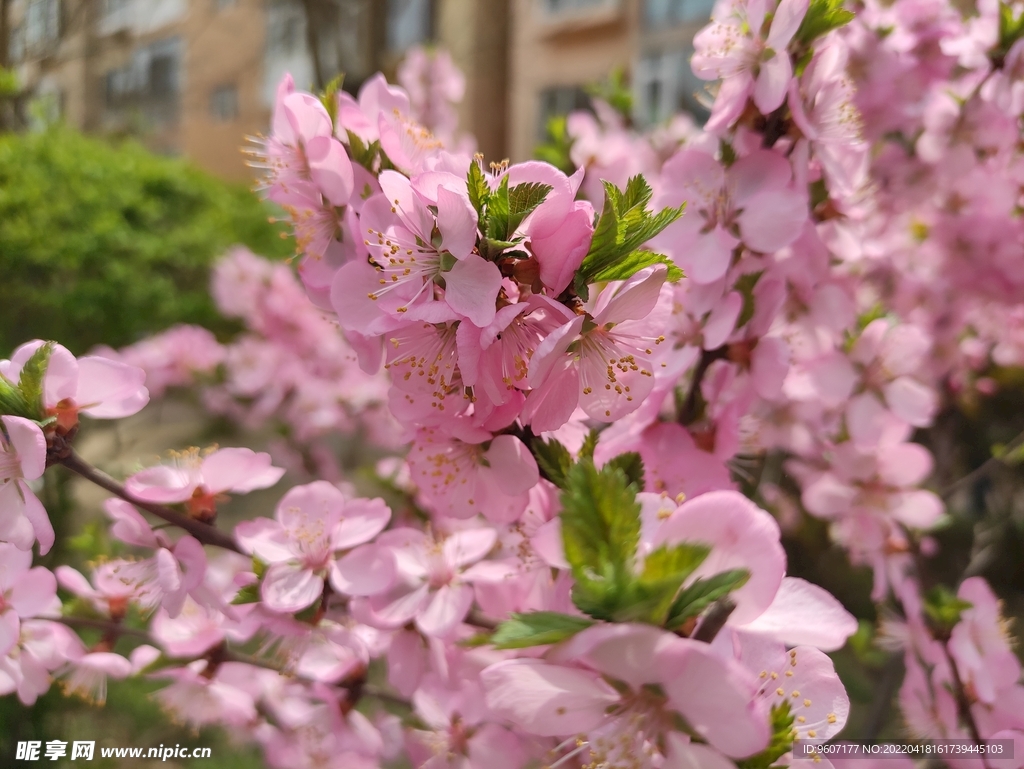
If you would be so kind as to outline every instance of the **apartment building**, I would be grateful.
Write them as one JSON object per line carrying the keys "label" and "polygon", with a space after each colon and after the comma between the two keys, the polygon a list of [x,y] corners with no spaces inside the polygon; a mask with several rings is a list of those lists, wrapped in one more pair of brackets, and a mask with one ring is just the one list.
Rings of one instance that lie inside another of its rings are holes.
{"label": "apartment building", "polygon": [[615,69],[625,72],[633,93],[634,122],[641,127],[657,123],[681,108],[702,115],[704,108],[695,96],[705,85],[694,77],[689,65],[693,36],[709,19],[714,0],[513,0],[510,19],[509,114],[515,117],[510,127],[510,156],[514,161],[529,158],[536,144],[544,139],[548,118],[587,106],[586,86],[602,81]]}
{"label": "apartment building", "polygon": [[11,30],[10,61],[33,96],[31,112],[38,121],[61,119],[89,133],[137,135],[157,152],[184,156],[221,177],[236,180],[252,179],[240,150],[244,137],[267,131],[277,83],[289,71],[300,87],[314,87],[344,71],[346,88],[354,89],[379,68],[391,75],[403,52],[413,44],[433,42],[450,50],[456,63],[468,76],[462,128],[477,135],[482,150],[492,156],[502,155],[506,142],[507,0],[4,0],[8,13],[7,25]]}

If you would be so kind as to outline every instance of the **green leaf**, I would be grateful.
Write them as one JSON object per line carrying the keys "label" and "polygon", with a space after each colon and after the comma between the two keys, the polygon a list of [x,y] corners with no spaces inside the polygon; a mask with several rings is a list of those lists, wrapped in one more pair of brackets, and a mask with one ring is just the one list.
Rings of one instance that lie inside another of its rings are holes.
{"label": "green leaf", "polygon": [[380,145],[378,139],[368,145],[356,134],[347,129],[348,145],[349,155],[352,160],[372,172],[373,168],[374,162],[380,151]]}
{"label": "green leaf", "polygon": [[493,644],[499,649],[515,649],[559,643],[594,624],[591,620],[549,611],[541,611],[524,614],[513,613],[510,619],[500,624],[492,637]]}
{"label": "green leaf", "polygon": [[456,645],[465,648],[477,648],[492,644],[492,632],[481,631],[469,637],[456,642]]}
{"label": "green leaf", "polygon": [[467,184],[470,201],[478,215],[478,220],[482,225],[484,218],[484,213],[490,197],[490,189],[480,160],[475,158],[470,167],[467,179]]}
{"label": "green leaf", "polygon": [[700,578],[676,596],[670,609],[666,626],[670,629],[678,628],[688,620],[698,616],[713,603],[733,591],[741,587],[748,581],[750,574],[746,569],[735,569],[704,578]]}
{"label": "green leaf", "polygon": [[[662,262],[658,255],[644,256],[639,247],[661,232],[684,213],[685,204],[675,208],[668,208],[654,215],[646,207],[654,193],[645,179],[639,175],[630,179],[624,192],[605,180],[605,199],[603,209],[596,226],[590,248],[578,271],[577,286],[598,280],[627,278],[648,264]],[[599,277],[610,275],[614,278]],[[680,270],[675,275],[681,277]]]}
{"label": "green leaf", "polygon": [[612,619],[625,598],[629,586],[634,579],[633,565],[640,532],[640,507],[636,500],[636,487],[630,483],[622,469],[607,465],[598,472],[591,459],[582,459],[571,467],[566,476],[566,488],[561,496],[562,506],[561,518],[564,549],[575,579],[572,596],[575,604],[585,613],[600,619]]}
{"label": "green leaf", "polygon": [[661,626],[665,624],[671,606],[683,583],[708,556],[711,549],[703,545],[686,543],[674,546],[663,545],[647,555],[642,572],[630,585],[623,602],[614,612],[616,621],[638,621]]}
{"label": "green leaf", "polygon": [[638,452],[628,452],[617,456],[610,460],[607,464],[622,470],[626,476],[628,482],[636,486],[639,491],[644,491],[644,466],[641,458]]}
{"label": "green leaf", "polygon": [[667,281],[676,282],[684,278],[684,272],[670,259],[664,255],[645,250],[635,250],[616,263],[591,276],[590,280],[594,282],[604,282],[616,280],[625,280],[645,268],[657,264],[664,264],[668,269]]}
{"label": "green leaf", "polygon": [[[805,16],[795,36],[795,40],[803,46],[809,46],[818,38],[849,23],[856,15],[843,7],[843,0],[812,0]],[[783,51],[777,55],[789,55]]]}
{"label": "green leaf", "polygon": [[542,440],[534,437],[530,447],[540,469],[548,480],[562,489],[566,489],[566,477],[573,463],[570,453],[557,439]]}
{"label": "green leaf", "polygon": [[547,140],[535,148],[534,153],[535,158],[549,163],[568,175],[574,173],[576,169],[570,155],[573,139],[568,135],[567,126],[567,119],[565,115],[559,115],[549,119],[546,126],[547,132]]}
{"label": "green leaf", "polygon": [[580,458],[593,459],[594,454],[598,440],[601,432],[596,428],[589,431],[582,445],[580,452]]}
{"label": "green leaf", "polygon": [[0,375],[0,415],[11,415],[32,418],[33,414],[33,410],[18,387],[13,384],[2,375]]}
{"label": "green leaf", "polygon": [[794,741],[794,731],[793,726],[795,719],[790,710],[790,705],[786,700],[771,707],[771,721],[772,737],[767,748],[760,753],[745,759],[736,761],[737,769],[768,769],[780,758],[792,749]]}
{"label": "green leaf", "polygon": [[498,190],[490,194],[487,209],[487,238],[492,241],[512,242],[516,230],[527,216],[543,202],[553,188],[549,185],[538,183],[523,183],[510,189],[508,185],[508,175],[502,178]]}
{"label": "green leaf", "polygon": [[735,289],[739,291],[743,300],[743,304],[740,315],[736,323],[736,328],[740,328],[746,324],[753,316],[755,307],[753,292],[763,273],[763,270],[742,275],[735,283]]}
{"label": "green leaf", "polygon": [[259,583],[253,583],[242,587],[231,602],[232,605],[241,605],[259,602],[261,599]]}
{"label": "green leaf", "polygon": [[337,120],[337,94],[342,88],[344,80],[344,73],[338,73],[326,86],[320,98],[321,102],[327,111],[330,117],[333,126],[336,126]]}
{"label": "green leaf", "polygon": [[43,400],[43,381],[54,346],[54,342],[47,342],[36,350],[25,364],[21,372],[18,388],[32,412],[31,417],[36,418],[41,418],[46,415]]}
{"label": "green leaf", "polygon": [[1004,2],[1000,2],[999,9],[999,45],[994,53],[997,60],[1005,57],[1014,44],[1024,36],[1024,12],[1015,15],[1015,6]]}
{"label": "green leaf", "polygon": [[927,620],[932,627],[941,634],[948,634],[960,620],[963,611],[972,608],[971,603],[961,599],[948,588],[942,585],[938,585],[930,590],[925,594],[923,607]]}
{"label": "green leaf", "polygon": [[524,183],[511,188],[509,192],[510,209],[507,239],[512,237],[516,230],[529,214],[533,212],[546,198],[553,188],[549,185],[541,183]]}

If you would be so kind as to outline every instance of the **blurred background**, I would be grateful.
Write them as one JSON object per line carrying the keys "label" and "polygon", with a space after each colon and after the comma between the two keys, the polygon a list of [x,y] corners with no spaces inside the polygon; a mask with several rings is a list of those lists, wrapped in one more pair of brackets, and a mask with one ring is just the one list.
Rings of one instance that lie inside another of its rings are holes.
{"label": "blurred background", "polygon": [[[344,89],[353,93],[377,70],[393,80],[403,56],[419,45],[446,50],[466,78],[459,125],[489,160],[527,160],[547,141],[560,116],[593,108],[596,94],[638,129],[654,127],[683,110],[700,123],[707,114],[689,66],[693,35],[709,20],[712,0],[0,0],[0,286],[0,358],[28,338],[55,338],[79,355],[102,343],[121,347],[182,322],[203,325],[226,345],[246,331],[242,322],[219,311],[210,293],[211,267],[231,245],[242,244],[279,264],[294,251],[273,211],[251,192],[255,177],[241,151],[248,137],[268,132],[276,85],[287,71],[301,88],[317,90],[344,72]],[[997,452],[1024,429],[1024,377],[1008,370],[999,398],[954,404],[929,431],[916,437],[936,454],[936,488],[945,489],[951,517],[938,538],[946,555],[934,580],[953,585],[962,574],[983,574],[1006,601],[1007,616],[1024,615],[1024,477],[1020,461],[999,462]],[[214,758],[193,762],[152,762],[153,766],[261,767],[259,752],[219,732],[193,734],[167,721],[150,697],[150,681],[113,682],[103,710],[63,696],[55,687],[31,709],[0,696],[0,767],[19,739],[93,739],[116,746],[211,745]],[[876,609],[870,599],[871,573],[849,564],[843,552],[830,544],[826,525],[797,510],[782,516],[791,573],[824,585],[864,622],[862,630],[835,659],[855,705],[846,737],[897,737],[902,729],[891,703],[902,678],[901,658],[873,644]],[[264,447],[283,437],[280,423],[253,429],[224,418],[210,418],[201,400],[179,392],[117,426],[87,425],[80,449],[91,461],[118,476],[165,450],[195,443]],[[80,569],[111,546],[99,521],[99,499],[52,472],[41,495],[58,530],[58,545],[43,564],[71,563]],[[244,499],[223,513],[229,519],[268,513],[286,485]],[[338,450],[347,469],[367,459],[349,445]],[[147,761],[97,760],[92,767],[147,766]],[[288,483],[304,482],[300,469],[289,474]],[[988,469],[953,485],[978,466]]]}

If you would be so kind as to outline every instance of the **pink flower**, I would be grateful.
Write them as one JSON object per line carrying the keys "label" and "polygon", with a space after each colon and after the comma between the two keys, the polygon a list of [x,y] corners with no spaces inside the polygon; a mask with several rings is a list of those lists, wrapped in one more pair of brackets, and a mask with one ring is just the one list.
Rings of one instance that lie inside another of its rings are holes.
{"label": "pink flower", "polygon": [[61,687],[65,695],[75,694],[91,704],[102,706],[106,702],[108,677],[122,680],[133,672],[131,662],[119,654],[101,651],[87,652],[80,645],[69,656],[68,664],[58,674],[61,679]]}
{"label": "pink flower", "polygon": [[360,596],[373,595],[387,589],[394,578],[394,562],[388,550],[369,543],[384,529],[391,517],[391,512],[381,499],[347,499],[341,491],[324,480],[291,489],[278,503],[274,520],[263,518],[241,523],[236,528],[236,536],[243,549],[269,565],[261,586],[261,594],[267,607],[275,611],[296,612],[308,607],[322,595],[326,577],[335,589],[347,595]]}
{"label": "pink flower", "polygon": [[[379,178],[383,194],[366,202],[361,218],[362,236],[375,264],[371,270],[364,264],[353,262],[340,269],[332,290],[332,301],[343,328],[372,334],[372,321],[382,315],[435,322],[462,316],[482,327],[493,321],[501,276],[498,267],[474,252],[477,234],[477,215],[470,203],[464,179],[446,172],[423,173],[410,180],[394,171],[384,171]],[[435,285],[444,282],[443,302],[435,300]]]}
{"label": "pink flower", "polygon": [[[588,751],[592,761],[611,764],[643,757],[648,762],[668,744],[669,759],[691,751],[687,740],[667,741],[679,716],[714,749],[734,758],[752,755],[765,747],[769,737],[767,710],[756,698],[754,686],[742,665],[713,653],[709,646],[650,626],[625,624],[601,625],[583,631],[548,654],[551,661],[516,659],[494,664],[481,673],[489,708],[525,732],[541,736],[586,735],[577,739],[575,752]],[[614,688],[606,680],[618,682]]]}
{"label": "pink flower", "polygon": [[19,639],[21,619],[59,615],[61,605],[56,593],[57,584],[53,573],[43,567],[31,567],[33,553],[16,548],[13,544],[0,543],[0,657],[6,655]]}
{"label": "pink flower", "polygon": [[710,155],[698,150],[684,150],[667,162],[663,170],[663,189],[655,201],[657,207],[687,203],[686,213],[651,241],[651,246],[672,257],[696,284],[710,284],[722,278],[730,267],[733,251],[741,242],[754,251],[769,254],[789,245],[798,237],[808,214],[806,197],[791,184],[792,173],[788,161],[776,153],[758,150],[738,160],[727,169]]}
{"label": "pink flower", "polygon": [[423,634],[443,639],[448,638],[467,615],[473,603],[473,581],[493,581],[503,579],[512,572],[499,564],[477,563],[487,556],[498,540],[495,530],[490,528],[464,529],[441,539],[409,527],[387,531],[378,538],[378,544],[391,548],[397,563],[397,580],[390,591],[353,604],[353,616],[371,626],[388,629],[400,627],[413,621]]}
{"label": "pink flower", "polygon": [[172,463],[151,467],[134,474],[126,480],[125,487],[131,495],[142,501],[163,504],[185,503],[192,517],[210,521],[216,513],[216,504],[225,492],[244,493],[272,486],[283,476],[284,470],[271,465],[270,454],[257,453],[247,448],[232,448],[218,449],[202,455],[194,448],[172,456]]}
{"label": "pink flower", "polygon": [[[808,8],[808,0],[783,0],[773,9],[767,7],[773,0],[727,0],[716,7],[712,22],[694,37],[695,52],[691,63],[695,74],[702,79],[723,81],[706,130],[715,132],[728,127],[737,119],[751,96],[759,111],[767,116],[783,103],[793,72],[787,47],[799,28]],[[771,21],[766,26],[765,19],[768,11],[772,11]]]}
{"label": "pink flower", "polygon": [[970,603],[972,607],[963,611],[960,622],[953,628],[949,642],[949,651],[956,663],[959,674],[965,685],[982,704],[991,705],[996,701],[998,691],[1017,683],[1021,670],[1020,662],[1011,647],[1005,622],[1001,616],[999,603],[986,582],[981,577],[972,577],[963,581],[957,593],[957,597]]}
{"label": "pink flower", "polygon": [[45,468],[47,448],[45,436],[36,423],[20,417],[4,416],[0,420],[2,427],[0,431],[0,542],[11,542],[22,550],[31,550],[34,541],[39,540],[40,554],[46,554],[53,545],[55,534],[46,512],[26,481],[41,478]]}
{"label": "pink flower", "polygon": [[535,433],[558,429],[568,420],[578,405],[592,418],[602,422],[614,421],[638,408],[654,387],[655,350],[665,338],[659,334],[668,308],[660,299],[666,275],[665,267],[659,265],[641,270],[627,281],[612,283],[591,303],[587,315],[577,316],[549,334],[539,346],[530,364],[529,381],[533,389],[523,411],[522,420],[531,424]]}
{"label": "pink flower", "polygon": [[493,522],[508,522],[517,518],[526,507],[528,491],[540,480],[537,465],[531,453],[518,438],[510,435],[493,436],[486,430],[461,431],[461,439],[446,435],[440,430],[422,429],[417,435],[407,459],[412,477],[428,507],[440,515],[450,515],[457,518],[468,518],[481,513]]}
{"label": "pink flower", "polygon": [[[56,417],[56,430],[62,434],[69,432],[78,424],[78,414],[83,413],[93,418],[110,419],[122,418],[137,413],[149,402],[149,394],[144,385],[145,374],[141,369],[101,357],[89,356],[77,359],[63,346],[54,343],[43,382],[43,406],[47,415]],[[12,381],[18,381],[24,365],[44,343],[40,339],[18,346],[9,361],[0,361],[0,373]]]}
{"label": "pink flower", "polygon": [[571,283],[576,272],[590,248],[594,230],[594,208],[588,201],[576,201],[573,208],[565,218],[561,226],[547,237],[533,236],[530,245],[533,254],[539,265],[540,279],[544,286],[548,288],[553,296],[561,294]]}

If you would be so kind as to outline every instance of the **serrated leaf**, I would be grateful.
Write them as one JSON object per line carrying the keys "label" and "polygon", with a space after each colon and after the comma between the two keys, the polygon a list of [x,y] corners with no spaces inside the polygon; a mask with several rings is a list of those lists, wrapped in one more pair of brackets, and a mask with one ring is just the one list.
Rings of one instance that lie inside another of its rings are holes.
{"label": "serrated leaf", "polygon": [[321,102],[327,111],[331,120],[332,126],[336,126],[337,122],[337,94],[341,90],[344,80],[344,73],[338,73],[326,86],[320,98]]}
{"label": "serrated leaf", "polygon": [[644,466],[641,458],[639,452],[628,452],[617,456],[610,460],[607,464],[620,469],[626,476],[628,482],[636,486],[638,491],[644,491]]}
{"label": "serrated leaf", "polygon": [[997,58],[1005,57],[1016,42],[1024,36],[1024,12],[1015,15],[1015,6],[1004,2],[1000,2],[999,9],[999,45],[994,53]]}
{"label": "serrated leaf", "polygon": [[568,450],[557,439],[541,440],[536,438],[531,441],[531,450],[540,469],[549,481],[562,489],[566,489],[566,477],[573,463],[572,458]]}
{"label": "serrated leaf", "polygon": [[740,328],[746,324],[753,317],[755,306],[753,292],[764,271],[763,270],[752,273],[747,273],[741,276],[735,283],[735,289],[741,294],[743,301],[742,309],[735,327]]}
{"label": "serrated leaf", "polygon": [[594,624],[592,620],[549,611],[540,611],[525,614],[513,613],[507,621],[501,623],[491,638],[493,645],[499,649],[515,649],[559,643],[569,638]]}
{"label": "serrated leaf", "polygon": [[793,726],[795,719],[791,712],[788,701],[783,701],[777,705],[773,705],[770,712],[772,736],[767,748],[756,755],[735,762],[738,769],[768,769],[780,758],[792,749],[794,741],[794,731]]}
{"label": "serrated leaf", "polygon": [[750,574],[747,569],[735,569],[696,580],[676,596],[669,611],[666,626],[670,629],[678,628],[688,620],[698,616],[713,603],[733,591],[740,588],[749,580]]}
{"label": "serrated leaf", "polygon": [[646,267],[661,264],[666,265],[668,272],[666,278],[668,282],[677,282],[685,276],[683,271],[670,259],[664,255],[645,250],[636,250],[624,257],[619,261],[603,270],[591,276],[590,279],[595,282],[603,282],[627,279]]}
{"label": "serrated leaf", "polygon": [[591,459],[581,458],[566,474],[566,488],[561,497],[563,510],[560,514],[564,547],[575,581],[572,594],[573,601],[581,611],[599,619],[612,619],[616,610],[627,597],[626,592],[634,579],[633,565],[640,532],[640,507],[635,498],[635,489],[620,468],[605,466],[598,472]]}
{"label": "serrated leaf", "polygon": [[581,447],[579,456],[582,458],[593,459],[594,453],[601,432],[595,428],[589,431]]}
{"label": "serrated leaf", "polygon": [[[640,175],[630,178],[624,191],[607,181],[603,182],[605,189],[605,200],[601,215],[598,220],[589,250],[578,271],[577,284],[593,282],[603,275],[615,275],[614,279],[626,279],[647,264],[650,257],[642,257],[640,247],[658,234],[683,214],[685,204],[675,208],[667,208],[655,215],[645,208],[654,194],[644,178]],[[627,260],[627,264],[619,269],[618,265]]]}
{"label": "serrated leaf", "polygon": [[508,175],[501,179],[498,189],[490,193],[486,214],[487,222],[486,232],[488,239],[496,241],[508,241],[508,227],[510,212],[510,204],[508,184]]}
{"label": "serrated leaf", "polygon": [[465,648],[477,648],[491,644],[492,640],[492,632],[481,631],[469,637],[456,642],[457,646]]}
{"label": "serrated leaf", "polygon": [[12,383],[0,374],[0,415],[8,415],[19,416],[29,418],[33,416],[32,409],[17,386]]}
{"label": "serrated leaf", "polygon": [[253,583],[242,587],[230,603],[233,605],[241,605],[259,602],[261,599],[259,583]]}
{"label": "serrated leaf", "polygon": [[627,598],[614,613],[616,621],[638,621],[661,626],[665,623],[674,600],[684,582],[707,557],[711,549],[703,545],[685,543],[677,546],[662,545],[646,556],[643,569],[627,591]]}
{"label": "serrated leaf", "polygon": [[490,196],[490,189],[480,161],[475,158],[470,167],[467,178],[467,185],[470,201],[477,213],[479,223],[483,223],[485,210]]}
{"label": "serrated leaf", "polygon": [[942,585],[938,585],[927,592],[924,597],[923,608],[929,624],[940,633],[948,633],[960,620],[963,611],[972,608],[973,604],[960,598],[948,588]]}
{"label": "serrated leaf", "polygon": [[32,418],[41,418],[46,415],[43,400],[43,382],[54,346],[54,342],[47,342],[36,350],[24,365],[21,372],[18,387],[31,412]]}
{"label": "serrated leaf", "polygon": [[373,172],[374,161],[380,152],[380,147],[379,140],[374,141],[368,145],[356,134],[347,129],[348,145],[349,155],[352,161],[361,165],[369,171]]}
{"label": "serrated leaf", "polygon": [[541,183],[524,183],[511,188],[509,192],[510,214],[507,237],[510,239],[520,225],[538,206],[542,204],[553,188],[549,185]]}
{"label": "serrated leaf", "polygon": [[[794,39],[804,46],[809,46],[818,38],[847,24],[855,18],[855,14],[843,7],[843,0],[812,0]],[[788,55],[783,51],[777,55]]]}

